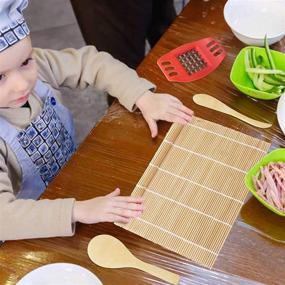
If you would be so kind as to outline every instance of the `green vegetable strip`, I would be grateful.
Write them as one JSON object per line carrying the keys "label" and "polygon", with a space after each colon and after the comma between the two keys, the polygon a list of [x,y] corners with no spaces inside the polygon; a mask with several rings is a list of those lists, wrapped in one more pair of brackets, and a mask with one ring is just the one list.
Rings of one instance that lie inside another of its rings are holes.
{"label": "green vegetable strip", "polygon": [[256,81],[257,87],[258,89],[264,91],[270,91],[272,90],[274,86],[270,84],[268,84],[265,82],[264,81],[264,76],[263,74],[259,74],[258,76],[257,74],[257,83]]}
{"label": "green vegetable strip", "polygon": [[272,57],[272,56],[269,46],[267,38],[267,35],[265,35],[264,42],[266,52],[269,62],[270,66],[272,69],[276,69],[275,63]]}
{"label": "green vegetable strip", "polygon": [[281,74],[275,74],[274,76],[276,79],[281,81],[281,82],[285,83],[285,77]]}
{"label": "green vegetable strip", "polygon": [[264,59],[262,55],[258,55],[256,60],[258,64],[258,65],[262,65],[264,63]]}
{"label": "green vegetable strip", "polygon": [[[276,67],[274,66],[276,66],[271,53],[267,39],[267,35],[266,34],[264,41],[265,48],[266,52],[271,68],[275,69]],[[284,76],[280,74],[275,74],[276,79],[283,80],[281,81],[285,80],[285,76]]]}
{"label": "green vegetable strip", "polygon": [[258,64],[257,63],[255,49],[253,48],[251,48],[251,58],[252,66],[253,68],[257,67]]}
{"label": "green vegetable strip", "polygon": [[265,74],[264,79],[264,80],[266,83],[278,86],[282,84],[284,84],[285,86],[285,82],[283,82],[277,79],[273,76],[269,74]]}
{"label": "green vegetable strip", "polygon": [[285,75],[285,72],[281,71],[283,70],[274,69],[270,69],[254,68],[247,68],[246,71],[249,72],[253,73],[266,74],[274,74]]}
{"label": "green vegetable strip", "polygon": [[280,94],[282,94],[285,90],[284,86],[274,86],[274,87],[271,91],[271,93]]}
{"label": "green vegetable strip", "polygon": [[[246,70],[249,68],[251,68],[251,63],[250,65],[251,59],[250,49],[246,49],[245,52],[245,66]],[[252,81],[253,79],[253,74],[250,72],[248,72],[248,76],[249,76]]]}

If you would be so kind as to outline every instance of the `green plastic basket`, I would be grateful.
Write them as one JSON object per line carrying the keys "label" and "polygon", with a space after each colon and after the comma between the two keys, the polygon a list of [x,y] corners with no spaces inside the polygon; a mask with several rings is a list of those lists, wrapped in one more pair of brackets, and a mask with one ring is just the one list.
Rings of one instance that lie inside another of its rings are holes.
{"label": "green plastic basket", "polygon": [[[268,92],[261,91],[256,89],[253,84],[251,80],[245,70],[245,51],[250,48],[256,48],[256,56],[262,55],[265,61],[265,65],[269,68],[269,63],[267,59],[265,48],[249,46],[242,49],[237,56],[234,62],[231,70],[230,77],[231,82],[235,85],[235,87],[243,93],[247,95],[258,99],[267,100],[271,100],[280,97],[281,94],[272,94]],[[285,72],[285,54],[272,50],[271,49],[271,53],[277,69],[284,70]]]}
{"label": "green plastic basket", "polygon": [[256,190],[253,183],[252,177],[256,175],[259,171],[261,166],[264,166],[271,162],[277,162],[281,161],[285,162],[285,148],[280,148],[275,150],[274,150],[265,156],[251,168],[248,172],[245,177],[245,184],[249,191],[253,194],[255,198],[259,201],[266,207],[275,213],[281,216],[285,217],[285,212],[281,212],[276,208],[271,205],[265,200],[256,193]]}

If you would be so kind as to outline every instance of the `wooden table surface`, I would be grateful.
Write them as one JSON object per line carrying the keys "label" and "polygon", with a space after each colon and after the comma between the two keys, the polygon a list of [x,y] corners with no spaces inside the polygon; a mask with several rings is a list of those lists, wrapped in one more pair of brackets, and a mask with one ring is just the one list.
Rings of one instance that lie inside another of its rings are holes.
{"label": "wooden table surface", "polygon": [[[120,239],[140,259],[165,268],[181,275],[180,284],[258,284],[257,282],[268,284],[285,284],[285,220],[265,208],[249,194],[247,200],[222,249],[212,270],[205,269],[182,257],[110,223],[91,225],[78,224],[75,236],[69,237],[5,242],[0,248],[0,284],[10,285],[14,284],[30,271],[42,265],[58,262],[66,262],[78,264],[94,272],[105,285],[114,284],[164,284],[166,283],[143,272],[133,269],[106,269],[97,266],[90,261],[87,255],[87,246],[90,239],[99,234],[110,234]],[[272,143],[272,148],[284,146],[285,138],[278,125],[275,112],[277,101],[257,101],[247,97],[234,88],[229,79],[230,70],[236,55],[244,45],[236,39],[224,21],[223,14],[224,0],[191,0],[175,22],[145,59],[138,69],[139,74],[158,85],[157,91],[175,95],[195,111],[196,115]],[[48,188],[42,198],[52,198],[74,197],[79,200],[107,194],[118,186],[124,195],[130,194],[162,141],[171,124],[164,122],[159,122],[159,135],[155,140],[151,139],[147,125],[139,114],[131,114],[116,102],[100,123],[93,130],[64,169]],[[215,38],[226,48],[227,56],[221,65],[215,71],[204,78],[191,83],[172,83],[167,81],[156,64],[156,60],[165,53],[179,45],[210,36]],[[270,129],[257,129],[229,116],[195,105],[191,97],[196,93],[205,93],[213,95],[237,110],[256,119],[274,123]],[[285,38],[272,48],[285,52]]]}

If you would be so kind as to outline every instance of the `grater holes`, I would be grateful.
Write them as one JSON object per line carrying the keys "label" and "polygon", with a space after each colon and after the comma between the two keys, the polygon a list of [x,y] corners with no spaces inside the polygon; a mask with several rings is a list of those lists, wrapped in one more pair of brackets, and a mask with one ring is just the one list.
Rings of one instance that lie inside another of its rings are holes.
{"label": "grater holes", "polygon": [[169,61],[165,61],[161,63],[161,64],[165,66],[166,65],[170,65],[172,63]]}
{"label": "grater holes", "polygon": [[171,72],[170,71],[169,76],[175,76],[179,74],[176,72]]}
{"label": "grater holes", "polygon": [[213,40],[211,41],[205,46],[209,47],[213,45],[214,43],[215,45],[215,41]]}
{"label": "grater holes", "polygon": [[219,49],[218,51],[214,53],[214,56],[218,56],[218,55],[222,54],[223,50],[222,52],[222,49]]}
{"label": "grater holes", "polygon": [[194,47],[186,52],[182,54],[181,54],[177,57],[179,61],[185,69],[189,75],[191,75],[203,69],[207,66],[207,64],[199,53]]}
{"label": "grater holes", "polygon": [[211,52],[213,52],[218,49],[220,48],[218,47],[220,46],[216,45],[211,48],[210,49]]}

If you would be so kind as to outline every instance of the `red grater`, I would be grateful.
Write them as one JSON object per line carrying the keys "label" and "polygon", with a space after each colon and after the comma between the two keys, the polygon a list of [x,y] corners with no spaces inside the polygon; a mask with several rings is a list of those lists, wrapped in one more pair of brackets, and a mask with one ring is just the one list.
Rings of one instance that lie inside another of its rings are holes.
{"label": "red grater", "polygon": [[190,82],[201,78],[207,75],[211,72],[217,68],[224,58],[226,54],[224,49],[214,38],[209,37],[200,40],[182,45],[172,50],[158,59],[157,63],[163,73],[169,81],[182,82]]}

